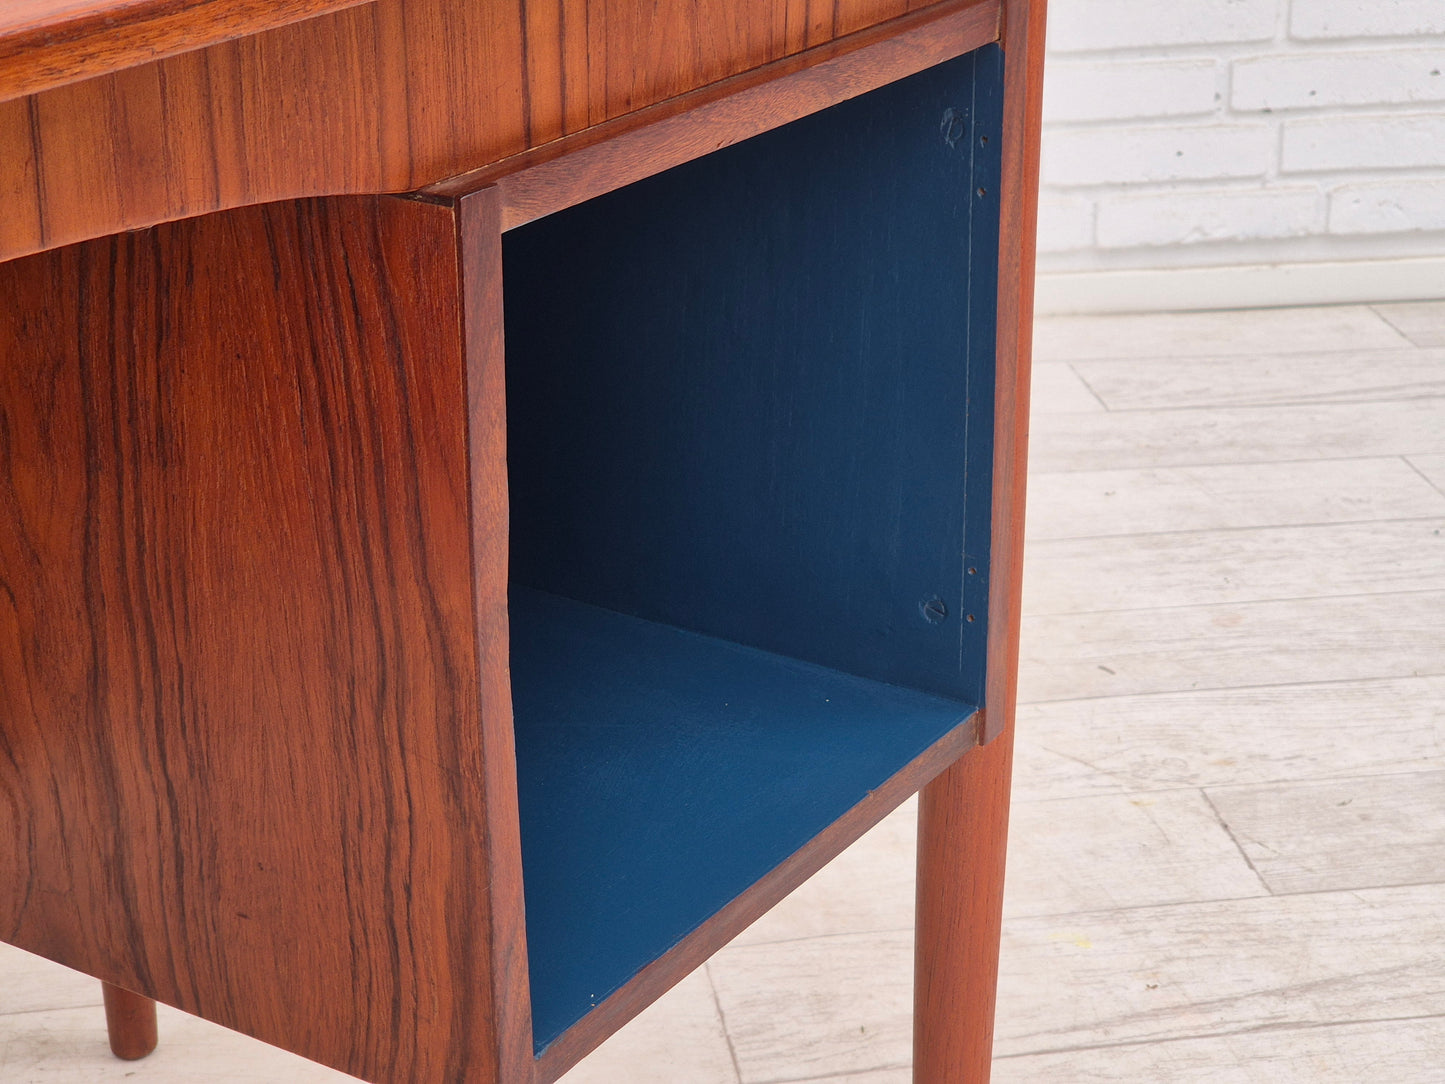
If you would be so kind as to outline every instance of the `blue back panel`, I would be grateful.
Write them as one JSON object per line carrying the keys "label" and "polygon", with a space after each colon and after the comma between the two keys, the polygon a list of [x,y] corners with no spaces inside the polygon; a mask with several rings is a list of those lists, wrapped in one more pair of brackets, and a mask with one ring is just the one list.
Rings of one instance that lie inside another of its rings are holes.
{"label": "blue back panel", "polygon": [[858,675],[978,704],[983,693],[1002,56],[992,46],[507,234],[504,242],[513,582],[635,616],[705,633]]}

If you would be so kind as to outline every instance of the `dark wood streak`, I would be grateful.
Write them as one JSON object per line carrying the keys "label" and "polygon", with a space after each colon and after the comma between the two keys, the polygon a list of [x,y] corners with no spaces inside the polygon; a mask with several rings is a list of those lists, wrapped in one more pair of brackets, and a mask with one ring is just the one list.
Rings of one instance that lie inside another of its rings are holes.
{"label": "dark wood streak", "polygon": [[[465,394],[478,381],[486,400],[499,389],[500,341],[482,334],[496,307],[474,266],[500,239],[474,240],[464,260],[454,209],[415,200],[356,198],[249,208],[0,265],[0,291],[16,302],[0,312],[0,436],[9,452],[0,475],[0,725],[0,928],[11,942],[370,1080],[443,1081],[530,1073],[519,877],[505,679],[505,517],[490,516],[504,472],[496,423]],[[490,545],[474,572],[473,537]]]}
{"label": "dark wood streak", "polygon": [[54,0],[8,0],[0,19],[0,100],[59,86],[99,72],[113,71],[244,35],[254,34],[362,2],[366,0],[89,0],[83,3],[58,3]]}
{"label": "dark wood streak", "polygon": [[450,198],[488,185],[499,188],[503,204],[502,228],[510,229],[709,153],[963,54],[998,39],[998,8],[968,0],[951,0],[876,28],[862,31],[801,56],[788,58],[651,107],[423,189],[424,194]]}
{"label": "dark wood streak", "polygon": [[[660,0],[646,5],[625,0],[518,0],[521,7],[464,0],[375,0],[267,29],[140,63],[132,52],[106,68],[77,67],[83,78],[7,100],[0,90],[0,260],[99,236],[232,207],[301,196],[407,191],[473,170],[781,60],[796,56],[803,67],[857,46],[846,39],[929,6],[912,0],[839,0],[836,26],[824,7],[815,27],[810,16],[818,0]],[[317,11],[336,6],[317,0],[257,6],[254,0],[212,0],[216,4],[292,11]],[[1000,0],[963,0],[996,26]],[[37,173],[35,148],[44,144],[46,168]],[[795,21],[808,28],[801,37],[788,33]],[[45,230],[29,214],[38,206]]]}

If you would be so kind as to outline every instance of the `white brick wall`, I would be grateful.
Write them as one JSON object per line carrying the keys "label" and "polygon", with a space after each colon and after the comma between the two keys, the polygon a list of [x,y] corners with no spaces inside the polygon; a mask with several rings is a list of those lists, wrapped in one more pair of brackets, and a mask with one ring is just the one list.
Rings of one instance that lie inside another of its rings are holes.
{"label": "white brick wall", "polygon": [[1270,265],[1428,265],[1435,256],[1445,276],[1445,0],[1050,0],[1040,232],[1041,299],[1047,308],[1047,279],[1128,271],[1134,283],[1150,281],[1136,272]]}

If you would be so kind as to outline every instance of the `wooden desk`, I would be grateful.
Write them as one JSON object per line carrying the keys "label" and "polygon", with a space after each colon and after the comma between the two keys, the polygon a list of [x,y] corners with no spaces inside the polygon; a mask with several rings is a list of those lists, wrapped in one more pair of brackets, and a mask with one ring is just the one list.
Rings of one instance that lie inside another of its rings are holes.
{"label": "wooden desk", "polygon": [[[987,1080],[999,930],[1017,642],[1043,2],[1015,0],[910,6],[897,0],[487,3],[465,0],[20,2],[0,16],[0,716],[0,938],[372,1081],[551,1081],[914,791],[922,788],[915,1079],[932,1083]],[[118,1031],[138,1002],[111,991]]]}

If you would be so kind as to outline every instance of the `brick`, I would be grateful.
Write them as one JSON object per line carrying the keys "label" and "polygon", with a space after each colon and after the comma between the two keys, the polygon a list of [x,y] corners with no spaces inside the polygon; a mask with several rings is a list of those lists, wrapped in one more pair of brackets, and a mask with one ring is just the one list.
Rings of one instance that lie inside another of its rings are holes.
{"label": "brick", "polygon": [[1094,242],[1094,201],[1081,197],[1068,197],[1042,195],[1038,207],[1038,247],[1041,252],[1061,252],[1092,248]]}
{"label": "brick", "polygon": [[1100,248],[1121,248],[1228,241],[1239,242],[1306,236],[1322,231],[1322,199],[1317,188],[1303,186],[1277,189],[1177,191],[1143,194],[1126,193],[1099,199],[1097,232]]}
{"label": "brick", "polygon": [[1058,53],[1167,45],[1270,40],[1274,36],[1280,0],[1115,0],[1074,0],[1051,7],[1048,37],[1050,51]]}
{"label": "brick", "polygon": [[1211,125],[1197,126],[1054,129],[1045,134],[1043,156],[1043,183],[1056,186],[1165,182],[1196,179],[1247,178],[1263,176],[1270,165],[1274,146],[1274,131],[1267,125]]}
{"label": "brick", "polygon": [[1372,170],[1419,167],[1440,167],[1445,160],[1445,114],[1396,114],[1392,115],[1358,115],[1288,121],[1284,124],[1281,157],[1281,168],[1287,172],[1342,170]]}
{"label": "brick", "polygon": [[1440,0],[1293,0],[1290,25],[1291,36],[1302,39],[1323,39],[1353,37],[1400,36],[1445,33],[1445,4]]}
{"label": "brick", "polygon": [[1445,48],[1379,50],[1368,52],[1268,56],[1235,61],[1231,71],[1231,107],[1237,110],[1273,110],[1367,104],[1398,104],[1445,101]]}
{"label": "brick", "polygon": [[1341,185],[1330,194],[1328,227],[1332,234],[1374,234],[1445,230],[1445,178]]}
{"label": "brick", "polygon": [[1130,119],[1212,113],[1217,105],[1218,64],[1211,60],[1150,61],[1119,59],[1104,61],[1055,61],[1045,66],[1044,115],[1046,122]]}

